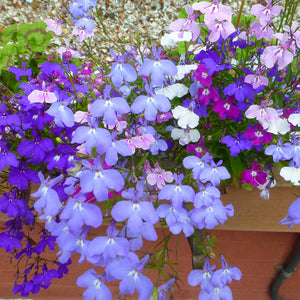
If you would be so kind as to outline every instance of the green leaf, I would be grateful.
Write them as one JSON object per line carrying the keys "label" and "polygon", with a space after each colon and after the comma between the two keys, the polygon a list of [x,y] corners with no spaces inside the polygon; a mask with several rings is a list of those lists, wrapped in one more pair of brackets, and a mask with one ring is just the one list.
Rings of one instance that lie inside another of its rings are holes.
{"label": "green leaf", "polygon": [[17,24],[14,24],[9,27],[3,30],[3,32],[0,32],[0,46],[7,45],[8,42],[16,39],[17,33]]}
{"label": "green leaf", "polygon": [[178,50],[179,54],[185,54],[187,53],[186,48],[186,42],[182,41],[181,40],[178,44]]}
{"label": "green leaf", "polygon": [[12,62],[14,66],[14,62],[13,60],[14,56],[18,53],[16,45],[7,45],[1,50],[0,51],[0,69],[6,69],[11,66],[11,64]]}

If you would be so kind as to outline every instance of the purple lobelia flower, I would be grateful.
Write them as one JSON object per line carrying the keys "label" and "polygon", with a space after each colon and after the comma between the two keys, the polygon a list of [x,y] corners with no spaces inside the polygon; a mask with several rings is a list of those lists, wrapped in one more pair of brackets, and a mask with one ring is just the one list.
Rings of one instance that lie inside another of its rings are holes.
{"label": "purple lobelia flower", "polygon": [[236,157],[241,151],[250,150],[252,147],[252,143],[247,139],[243,133],[236,133],[236,134],[235,138],[231,136],[226,136],[222,139],[222,143],[231,149],[230,150],[231,156]]}
{"label": "purple lobelia flower", "polygon": [[213,275],[212,277],[212,281],[214,285],[220,288],[232,282],[232,279],[239,280],[240,280],[242,276],[242,272],[236,267],[232,266],[228,266],[227,262],[225,260],[224,255],[221,254],[220,256],[222,264],[222,269],[216,270]]}
{"label": "purple lobelia flower", "polygon": [[207,165],[208,166],[212,159],[212,156],[208,154],[205,154],[204,156],[200,158],[196,156],[189,156],[184,158],[183,160],[183,164],[186,169],[192,169],[193,174],[193,178],[196,180],[199,180],[200,178],[201,173],[204,169]]}
{"label": "purple lobelia flower", "polygon": [[27,205],[26,201],[22,198],[18,198],[17,195],[17,189],[13,189],[13,191],[9,193],[10,192],[8,192],[4,194],[0,198],[0,211],[3,213],[7,214],[8,217],[13,218],[18,216],[22,216],[27,209]]}
{"label": "purple lobelia flower", "polygon": [[2,103],[0,103],[0,126],[19,126],[21,125],[21,121],[19,116],[16,114],[11,114],[6,105]]}
{"label": "purple lobelia flower", "polygon": [[26,62],[22,62],[22,68],[14,67],[10,67],[8,71],[14,73],[16,76],[16,80],[20,82],[21,76],[27,76],[29,81],[31,81],[31,78],[32,72],[31,68],[25,69],[27,63]]}
{"label": "purple lobelia flower", "polygon": [[10,152],[9,153],[9,149],[5,143],[0,142],[0,171],[7,166],[18,167],[19,163],[19,162],[17,159],[15,154]]}
{"label": "purple lobelia flower", "polygon": [[114,97],[112,98],[110,97],[111,87],[110,85],[106,85],[105,89],[103,93],[103,97],[93,102],[90,108],[90,112],[93,117],[101,117],[103,116],[105,123],[109,125],[114,125],[117,119],[117,113],[121,115],[129,112],[130,108],[127,102],[124,98],[120,97]]}
{"label": "purple lobelia flower", "polygon": [[162,85],[165,79],[165,75],[171,76],[175,76],[178,73],[176,65],[171,61],[167,60],[161,60],[160,58],[161,48],[156,49],[153,45],[152,50],[152,51],[154,55],[154,60],[145,60],[141,66],[138,72],[138,75],[142,75],[149,76],[151,75],[151,82],[153,86],[158,86]]}
{"label": "purple lobelia flower", "polygon": [[131,110],[134,114],[138,114],[144,111],[144,115],[147,121],[153,121],[156,119],[158,111],[163,112],[167,112],[170,110],[171,106],[170,102],[166,96],[158,94],[155,94],[152,84],[148,85],[149,84],[145,84],[145,89],[147,93],[147,96],[143,95],[139,95],[134,101],[131,106]]}
{"label": "purple lobelia flower", "polygon": [[98,202],[99,201],[104,201],[108,199],[108,193],[109,189],[111,189],[118,192],[121,191],[124,186],[124,180],[121,174],[117,170],[113,169],[104,169],[101,162],[100,158],[95,158],[94,162],[96,162],[94,166],[87,161],[83,161],[83,165],[85,166],[85,169],[81,171],[78,175],[80,179],[81,188],[84,193],[93,192]]}
{"label": "purple lobelia flower", "polygon": [[56,278],[57,278],[58,274],[57,270],[53,269],[48,270],[47,266],[46,265],[42,265],[41,270],[42,268],[42,273],[41,273],[34,275],[32,281],[33,279],[34,284],[36,284],[41,286],[44,288],[48,288],[51,284],[51,279]]}
{"label": "purple lobelia flower", "polygon": [[172,205],[174,208],[178,208],[182,207],[183,201],[188,202],[193,202],[195,194],[195,193],[192,187],[187,185],[182,185],[181,183],[184,177],[184,175],[183,174],[177,175],[178,174],[173,174],[176,184],[172,185],[168,184],[164,185],[160,191],[158,197],[161,201],[163,199],[170,200]]}
{"label": "purple lobelia flower", "polygon": [[167,293],[172,287],[176,281],[176,279],[174,278],[170,278],[167,282],[158,287],[158,300],[167,300]]}
{"label": "purple lobelia flower", "polygon": [[79,277],[78,277],[77,281],[77,285],[80,287],[84,287],[88,288],[84,291],[83,296],[84,299],[108,300],[112,300],[112,295],[110,290],[104,283],[106,279],[106,274],[104,273],[100,275],[97,274],[94,269],[90,269]]}
{"label": "purple lobelia flower", "polygon": [[119,231],[115,227],[115,223],[114,220],[107,229],[107,236],[99,236],[93,239],[89,245],[87,259],[89,261],[95,265],[99,265],[104,266],[108,264],[118,256],[121,257],[127,256],[129,252],[129,242],[127,238],[121,237],[119,235]]}
{"label": "purple lobelia flower", "polygon": [[33,170],[27,168],[25,161],[20,161],[19,165],[17,168],[13,167],[11,167],[10,174],[9,173],[8,183],[11,185],[15,185],[22,191],[27,189],[30,181],[34,183],[39,183],[40,181],[37,172]]}
{"label": "purple lobelia flower", "polygon": [[121,280],[119,287],[120,287],[120,294],[133,294],[136,288],[139,294],[138,300],[148,300],[152,294],[153,285],[150,279],[141,273],[144,267],[147,263],[150,257],[149,253],[142,259],[139,261],[138,257],[133,253],[129,257],[123,258],[114,262],[109,266],[109,270],[112,275],[117,279]]}
{"label": "purple lobelia flower", "polygon": [[57,193],[52,187],[57,184],[63,179],[63,175],[62,174],[53,179],[49,181],[50,177],[49,176],[46,180],[44,177],[41,171],[38,174],[41,184],[37,192],[36,192],[30,195],[35,198],[39,197],[39,199],[34,203],[34,207],[37,212],[41,214],[43,208],[45,214],[48,215],[55,216],[61,211],[62,207],[62,203],[61,203]]}
{"label": "purple lobelia flower", "polygon": [[113,63],[111,72],[109,75],[114,85],[120,88],[122,84],[125,79],[125,82],[134,82],[137,78],[137,74],[134,68],[134,67],[129,64],[125,63],[125,62],[127,55],[126,53],[121,56],[120,53],[117,56],[112,49],[111,51],[110,49],[110,53],[113,57],[117,61]]}
{"label": "purple lobelia flower", "polygon": [[144,187],[140,184],[138,184],[136,189],[130,188],[122,192],[122,197],[131,201],[125,201],[127,200],[117,202],[112,209],[111,212],[112,217],[118,222],[122,222],[127,220],[127,230],[131,233],[140,233],[143,228],[143,223],[146,222],[152,224],[152,225],[160,221],[153,205],[150,201],[147,201],[148,194],[144,192]]}
{"label": "purple lobelia flower", "polygon": [[288,143],[282,144],[282,139],[281,136],[278,140],[277,145],[269,145],[265,150],[265,154],[267,155],[271,155],[273,156],[273,160],[274,162],[278,162],[281,160],[288,160],[292,158],[293,158],[293,151],[291,143]]}

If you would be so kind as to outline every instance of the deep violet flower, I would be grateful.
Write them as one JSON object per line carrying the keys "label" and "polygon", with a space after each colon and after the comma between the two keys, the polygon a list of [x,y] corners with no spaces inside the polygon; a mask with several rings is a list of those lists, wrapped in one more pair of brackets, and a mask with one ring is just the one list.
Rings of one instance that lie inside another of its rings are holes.
{"label": "deep violet flower", "polygon": [[250,150],[252,147],[252,143],[247,139],[243,133],[236,133],[236,134],[235,138],[231,136],[228,135],[224,137],[223,136],[222,143],[226,144],[226,146],[230,148],[230,152],[233,157],[237,156],[241,151]]}

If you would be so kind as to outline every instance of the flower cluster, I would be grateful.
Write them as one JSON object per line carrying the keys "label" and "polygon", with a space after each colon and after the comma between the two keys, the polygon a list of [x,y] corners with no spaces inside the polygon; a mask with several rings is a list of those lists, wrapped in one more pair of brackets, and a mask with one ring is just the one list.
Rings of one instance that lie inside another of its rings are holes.
{"label": "flower cluster", "polygon": [[[290,19],[289,10],[266,1],[268,6],[254,5],[243,23],[238,24],[240,18],[233,18],[231,9],[214,0],[210,2],[197,2],[183,9],[178,19],[170,24],[168,33],[155,46],[138,40],[134,47],[115,45],[117,49],[110,49],[109,63],[100,62],[101,70],[82,42],[82,49],[58,48],[34,70],[26,62],[13,66],[7,71],[15,77],[15,91],[1,86],[0,117],[0,171],[6,180],[5,192],[0,198],[0,211],[12,219],[5,223],[7,229],[0,234],[0,246],[19,260],[26,256],[29,262],[23,270],[23,283],[16,280],[14,292],[25,296],[50,286],[52,278],[61,278],[66,272],[74,253],[80,254],[79,263],[87,261],[100,270],[90,269],[78,278],[77,285],[86,288],[82,296],[86,299],[112,299],[109,282],[118,281],[120,295],[139,293],[139,299],[165,299],[180,274],[165,261],[159,266],[153,257],[157,254],[143,249],[144,241],[157,242],[166,252],[167,243],[158,241],[157,227],[159,223],[173,235],[183,234],[192,238],[197,230],[209,231],[235,215],[232,204],[224,206],[221,200],[221,186],[232,184],[239,186],[260,188],[262,198],[268,199],[270,188],[277,184],[272,172],[272,166],[280,166],[280,176],[294,185],[300,185],[300,138],[299,71],[300,33],[297,22]],[[228,283],[241,278],[241,270],[228,265],[221,254],[222,269],[216,270],[210,264],[211,241],[203,240],[201,246],[207,259],[203,270],[192,270],[188,279],[190,286],[201,285],[199,299],[233,299]],[[74,25],[73,35],[78,37],[79,42],[87,41],[104,25],[95,0],[75,0],[67,7]],[[143,272],[149,266],[166,275],[165,268],[171,276],[158,288]],[[299,198],[291,207],[288,216],[280,223],[290,225],[299,223]],[[60,36],[62,22],[57,20],[45,20],[48,31]],[[39,220],[45,220],[39,241],[34,241],[27,233],[39,224]],[[46,247],[53,251],[55,244],[59,250],[52,262],[43,258]],[[40,184],[35,192],[29,191],[34,184]],[[289,26],[275,20],[281,17]],[[102,228],[106,228],[106,234],[99,234]],[[143,255],[137,255],[142,248]]]}

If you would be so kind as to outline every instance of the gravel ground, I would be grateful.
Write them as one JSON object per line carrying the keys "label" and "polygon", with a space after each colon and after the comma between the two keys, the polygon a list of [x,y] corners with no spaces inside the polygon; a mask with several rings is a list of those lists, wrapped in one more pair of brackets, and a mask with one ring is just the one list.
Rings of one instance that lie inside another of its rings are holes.
{"label": "gravel ground", "polygon": [[[168,32],[168,25],[175,20],[182,7],[193,2],[192,0],[96,0],[100,7],[100,11],[105,21],[109,35],[113,40],[117,42],[121,39],[129,40],[131,43],[135,38],[136,32],[139,31],[141,38],[146,39],[150,37],[153,39],[158,39],[166,32]],[[72,34],[73,25],[64,6],[68,6],[73,0],[0,0],[0,30],[12,24],[16,23],[20,24],[25,23],[30,23],[56,17],[60,20],[64,20],[63,29],[63,38],[54,39],[55,44],[64,46],[63,39],[74,41],[78,38],[72,38]],[[103,46],[103,39],[100,32],[96,32],[93,40],[95,53],[102,53],[99,49],[107,48],[107,44]],[[239,6],[242,0],[222,0],[220,1],[231,6],[234,14],[238,14]],[[245,0],[244,13],[248,13],[251,6],[260,0]]]}

